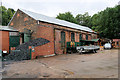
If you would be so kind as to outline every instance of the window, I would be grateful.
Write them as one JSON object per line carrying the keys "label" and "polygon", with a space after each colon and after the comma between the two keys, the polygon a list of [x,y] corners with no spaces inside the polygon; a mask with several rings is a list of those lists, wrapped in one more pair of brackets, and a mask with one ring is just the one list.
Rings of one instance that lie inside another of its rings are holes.
{"label": "window", "polygon": [[74,33],[71,33],[71,41],[75,41],[75,37]]}
{"label": "window", "polygon": [[82,40],[82,34],[79,34],[79,41]]}
{"label": "window", "polygon": [[91,33],[89,36],[90,41],[92,38]]}
{"label": "window", "polygon": [[19,36],[19,33],[17,32],[9,32],[9,35],[12,36]]}
{"label": "window", "polygon": [[63,30],[61,33],[61,48],[64,48],[65,46],[65,32]]}
{"label": "window", "polygon": [[86,40],[88,40],[88,35],[86,35]]}

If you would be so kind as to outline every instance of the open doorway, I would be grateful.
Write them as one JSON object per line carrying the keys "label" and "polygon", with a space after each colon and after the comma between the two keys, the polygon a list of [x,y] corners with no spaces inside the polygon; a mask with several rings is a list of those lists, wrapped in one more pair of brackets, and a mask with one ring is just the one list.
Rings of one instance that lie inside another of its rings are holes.
{"label": "open doorway", "polygon": [[32,34],[31,30],[25,28],[23,33],[22,31],[20,34],[21,34],[20,37],[20,44],[27,42],[29,42],[31,39],[31,34]]}

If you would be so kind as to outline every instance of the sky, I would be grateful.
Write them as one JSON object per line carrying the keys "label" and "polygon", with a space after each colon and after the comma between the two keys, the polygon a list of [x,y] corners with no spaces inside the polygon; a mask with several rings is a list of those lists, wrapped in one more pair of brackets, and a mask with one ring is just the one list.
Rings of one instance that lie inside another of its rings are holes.
{"label": "sky", "polygon": [[52,17],[56,17],[59,13],[64,13],[69,11],[70,12],[75,16],[78,14],[85,14],[83,13],[88,12],[91,16],[98,12],[99,12],[107,8],[108,7],[115,7],[113,6],[118,5],[118,3],[120,0],[2,0],[2,5],[6,7],[7,8],[13,8],[15,10],[19,9],[23,9],[38,13]]}

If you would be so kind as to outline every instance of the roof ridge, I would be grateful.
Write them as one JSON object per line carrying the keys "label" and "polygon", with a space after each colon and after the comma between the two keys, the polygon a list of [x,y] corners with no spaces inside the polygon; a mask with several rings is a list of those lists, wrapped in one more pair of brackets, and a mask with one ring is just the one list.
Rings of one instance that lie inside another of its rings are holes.
{"label": "roof ridge", "polygon": [[36,20],[38,20],[46,22],[60,25],[68,27],[77,29],[89,32],[93,32],[95,31],[91,31],[93,30],[88,27],[84,26],[83,26],[70,22],[64,20],[58,19],[54,17],[50,17],[42,14],[30,11],[23,9],[17,9],[25,13],[30,16]]}

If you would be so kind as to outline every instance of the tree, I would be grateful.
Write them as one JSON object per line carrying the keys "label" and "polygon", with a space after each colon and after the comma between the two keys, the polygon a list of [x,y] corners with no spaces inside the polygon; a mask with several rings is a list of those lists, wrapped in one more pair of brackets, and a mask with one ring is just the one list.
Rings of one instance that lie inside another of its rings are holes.
{"label": "tree", "polygon": [[92,16],[92,20],[91,25],[92,23],[92,29],[94,29],[94,30],[99,32],[101,37],[113,39],[114,38],[120,38],[120,34],[119,36],[120,30],[120,6],[116,6],[112,8],[106,8],[104,11],[98,12],[99,13]]}
{"label": "tree", "polygon": [[78,24],[84,26],[91,27],[91,15],[90,17],[87,11],[86,14],[85,12],[82,16],[82,14],[78,14],[75,18],[76,18]]}
{"label": "tree", "polygon": [[59,16],[58,14],[56,18],[67,21],[74,23],[77,23],[76,19],[74,17],[71,12],[67,12],[63,13],[59,13]]}
{"label": "tree", "polygon": [[0,9],[0,18],[3,18],[1,19],[0,19],[0,23],[1,21],[3,26],[7,26],[7,25],[15,12],[14,9],[9,8],[7,9],[3,6],[1,6]]}
{"label": "tree", "polygon": [[71,22],[81,25],[86,26],[91,28],[97,32],[99,32],[100,36],[100,37],[113,39],[114,38],[120,38],[120,5],[118,5],[112,8],[106,8],[105,10],[101,11],[96,14],[95,13],[92,17],[90,16],[89,15],[87,11],[85,14],[79,14],[74,18],[72,14],[70,12],[62,13],[58,13],[60,14],[56,17],[59,19],[65,20]]}

